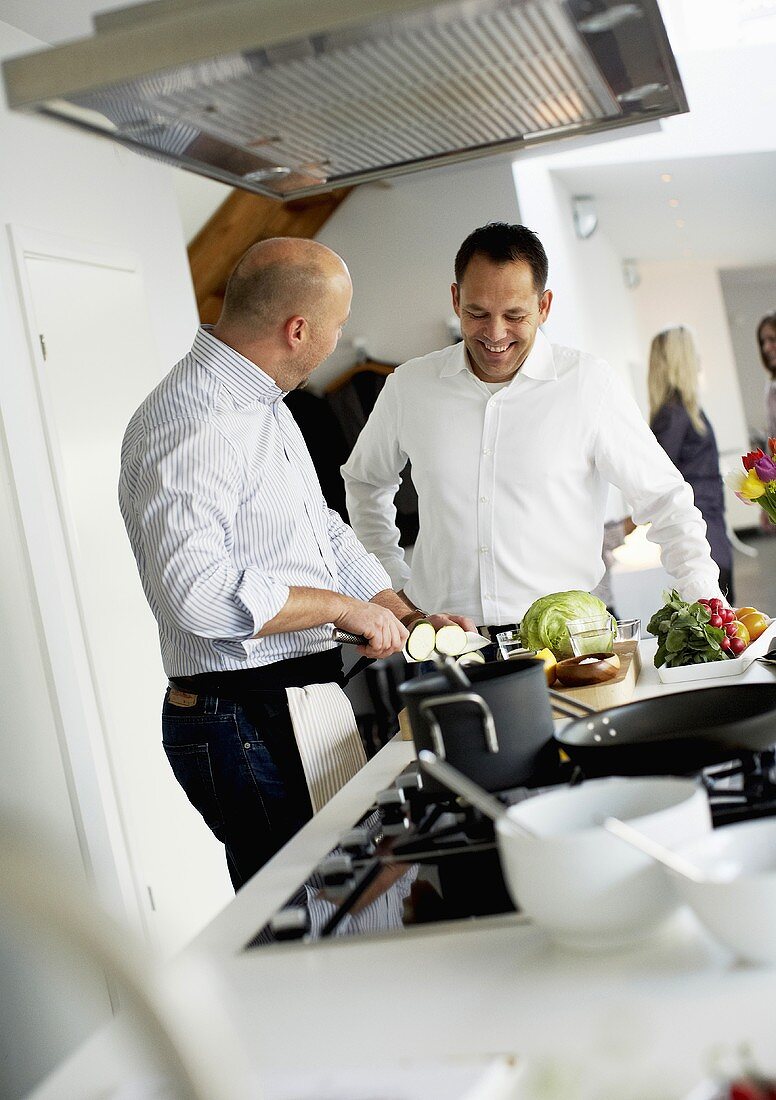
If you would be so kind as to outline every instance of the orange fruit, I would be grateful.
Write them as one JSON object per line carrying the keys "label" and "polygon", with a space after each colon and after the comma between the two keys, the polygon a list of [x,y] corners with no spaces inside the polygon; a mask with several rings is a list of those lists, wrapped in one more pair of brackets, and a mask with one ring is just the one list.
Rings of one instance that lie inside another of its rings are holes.
{"label": "orange fruit", "polygon": [[741,617],[751,614],[760,614],[759,610],[753,607],[749,606],[734,609],[736,618],[740,620],[743,618]]}
{"label": "orange fruit", "polygon": [[768,621],[766,617],[761,612],[754,610],[747,610],[746,614],[739,611],[738,616],[739,621],[743,623],[749,634],[751,641],[756,640],[767,629]]}

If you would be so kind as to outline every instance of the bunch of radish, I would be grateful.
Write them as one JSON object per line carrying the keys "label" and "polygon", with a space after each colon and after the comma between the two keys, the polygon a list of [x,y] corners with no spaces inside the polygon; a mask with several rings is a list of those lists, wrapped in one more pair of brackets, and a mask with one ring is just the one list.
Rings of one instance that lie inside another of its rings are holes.
{"label": "bunch of radish", "polygon": [[720,598],[700,599],[696,602],[708,608],[710,614],[709,625],[724,630],[725,636],[720,644],[724,652],[733,656],[737,656],[744,651],[751,640],[746,626],[736,618],[736,613],[731,607],[726,607]]}

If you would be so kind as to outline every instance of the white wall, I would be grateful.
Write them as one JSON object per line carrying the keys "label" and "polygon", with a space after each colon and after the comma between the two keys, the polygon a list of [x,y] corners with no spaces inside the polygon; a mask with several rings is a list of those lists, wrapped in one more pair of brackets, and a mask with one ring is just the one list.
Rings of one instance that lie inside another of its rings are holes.
{"label": "white wall", "polygon": [[184,238],[188,245],[209,219],[232,192],[232,187],[178,168],[171,170],[171,181],[175,192]]}
{"label": "white wall", "polygon": [[776,267],[768,266],[724,270],[720,271],[720,281],[728,319],[747,425],[762,434],[766,433],[766,413],[764,390],[768,375],[763,366],[757,341],[757,329],[763,316],[776,311]]}
{"label": "white wall", "polygon": [[509,158],[498,156],[461,166],[433,170],[377,184],[362,185],[344,201],[316,237],[342,255],[348,264],[355,285],[351,317],[338,352],[313,375],[312,386],[319,389],[353,362],[353,337],[363,337],[370,357],[397,363],[449,344],[445,322],[453,313],[450,296],[455,253],[465,237],[475,228],[491,220],[518,221],[519,216]]}
{"label": "white wall", "polygon": [[545,327],[546,334],[553,342],[577,348],[604,358],[620,372],[627,385],[632,386],[632,364],[639,359],[633,299],[623,280],[621,259],[600,225],[587,240],[578,239],[573,225],[571,195],[541,160],[523,162],[516,158],[513,170],[523,222],[537,232],[543,243],[549,259],[549,285],[554,294],[551,312]]}
{"label": "white wall", "polygon": [[[153,684],[133,683],[131,667],[126,670],[126,688],[114,706],[134,707],[141,693],[153,693],[153,723],[143,723],[136,734],[159,747],[157,775],[125,775],[95,739],[100,722],[47,451],[7,225],[24,227],[139,255],[146,290],[150,333],[158,378],[188,349],[197,321],[183,236],[168,168],[49,121],[13,114],[0,104],[0,330],[4,335],[0,366],[0,503],[3,509],[3,536],[0,540],[0,618],[4,630],[0,656],[0,809],[10,814],[26,813],[90,876],[104,904],[116,914],[143,924],[159,942],[158,920],[151,910],[146,872],[130,823],[140,814],[158,821],[158,850],[166,855],[171,883],[180,872],[180,851],[196,851],[197,876],[178,904],[181,910],[163,945],[169,949],[195,933],[230,895],[222,851],[186,802],[167,767],[160,744],[161,664]],[[72,1036],[68,1020],[60,1029],[34,997],[47,983],[39,974],[13,984],[7,971],[0,975],[5,1008],[19,1029],[7,1038],[14,1043],[18,1081],[61,1054],[63,1037]],[[0,22],[0,56],[38,49],[41,43]],[[73,326],[90,326],[90,303],[84,300],[73,316]],[[101,408],[92,393],[84,391],[81,398],[99,418]],[[143,599],[138,579],[133,576],[127,598]],[[18,1057],[26,1023],[30,1058]],[[105,372],[111,371],[110,346],[105,347]]]}

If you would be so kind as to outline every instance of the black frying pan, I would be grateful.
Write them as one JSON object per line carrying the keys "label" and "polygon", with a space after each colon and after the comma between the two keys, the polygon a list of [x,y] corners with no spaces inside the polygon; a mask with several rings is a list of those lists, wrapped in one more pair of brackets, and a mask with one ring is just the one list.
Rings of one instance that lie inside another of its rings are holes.
{"label": "black frying pan", "polygon": [[[649,698],[575,718],[555,736],[556,742],[587,777],[618,775],[691,774],[704,767],[734,758],[741,751],[762,751],[773,748],[776,741],[776,683],[712,687]],[[564,703],[574,705],[567,696],[562,696]]]}

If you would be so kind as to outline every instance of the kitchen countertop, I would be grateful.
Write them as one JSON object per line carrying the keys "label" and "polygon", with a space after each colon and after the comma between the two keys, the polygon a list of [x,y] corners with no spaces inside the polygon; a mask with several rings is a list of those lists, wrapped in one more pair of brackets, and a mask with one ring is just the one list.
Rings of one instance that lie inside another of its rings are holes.
{"label": "kitchen countertop", "polygon": [[[413,745],[394,739],[236,896],[184,952],[203,952],[213,960],[240,1033],[258,1068],[303,1065],[377,1064],[399,1058],[434,1059],[513,1051],[528,1067],[523,1096],[576,1100],[678,1100],[705,1074],[715,1046],[731,1050],[746,1041],[766,1067],[773,1069],[774,969],[740,965],[702,931],[688,911],[681,912],[666,931],[636,948],[605,954],[578,954],[552,947],[543,934],[514,914],[412,930],[398,936],[304,946],[290,943],[243,952],[246,943],[413,755]],[[59,1100],[109,1096],[130,1071],[126,1056],[119,1057],[121,1024],[113,1022],[91,1039],[34,1093],[35,1100]],[[635,698],[688,689],[688,684],[662,685],[652,664],[654,642],[642,642],[643,664]],[[712,684],[772,682],[774,671],[756,663],[743,676],[715,680]]]}

